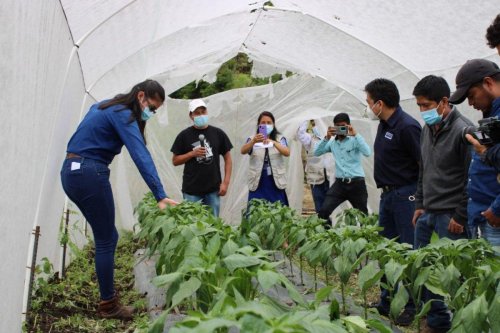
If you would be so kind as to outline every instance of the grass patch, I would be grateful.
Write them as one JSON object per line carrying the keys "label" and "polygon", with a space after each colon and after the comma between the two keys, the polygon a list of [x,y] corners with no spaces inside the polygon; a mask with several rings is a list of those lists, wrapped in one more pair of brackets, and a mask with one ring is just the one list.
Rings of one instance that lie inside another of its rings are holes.
{"label": "grass patch", "polygon": [[49,278],[38,277],[36,281],[36,290],[32,299],[32,310],[28,320],[25,324],[24,331],[32,333],[47,332],[69,333],[78,332],[100,333],[109,332],[132,332],[137,328],[146,328],[149,320],[146,308],[146,300],[133,289],[134,283],[133,268],[135,263],[134,252],[142,246],[133,240],[132,232],[122,232],[115,255],[115,289],[119,292],[122,303],[128,305],[134,305],[137,310],[134,320],[129,322],[112,319],[100,319],[96,313],[96,306],[100,299],[94,263],[94,246],[91,242],[81,250],[76,249],[73,260],[67,269],[65,279],[60,279],[58,273],[54,274],[50,263],[45,260],[41,266],[37,266],[37,275],[43,274]]}

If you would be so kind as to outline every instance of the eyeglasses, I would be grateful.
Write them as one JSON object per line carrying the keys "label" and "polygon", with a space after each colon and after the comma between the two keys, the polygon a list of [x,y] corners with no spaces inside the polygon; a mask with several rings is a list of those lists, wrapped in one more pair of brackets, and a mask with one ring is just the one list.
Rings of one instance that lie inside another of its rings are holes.
{"label": "eyeglasses", "polygon": [[150,105],[148,102],[148,106],[151,112],[156,113],[157,107],[153,105]]}
{"label": "eyeglasses", "polygon": [[146,100],[148,103],[149,110],[154,113],[156,113],[156,111],[158,108],[157,106],[150,104],[149,99],[150,98],[146,96]]}

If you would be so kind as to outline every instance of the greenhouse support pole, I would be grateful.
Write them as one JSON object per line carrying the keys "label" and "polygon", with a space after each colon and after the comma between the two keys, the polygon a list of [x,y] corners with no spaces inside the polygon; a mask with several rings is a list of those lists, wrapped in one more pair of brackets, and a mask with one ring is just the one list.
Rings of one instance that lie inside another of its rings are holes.
{"label": "greenhouse support pole", "polygon": [[34,278],[35,274],[36,262],[38,246],[38,242],[40,234],[40,226],[36,226],[35,230],[33,230],[32,234],[34,234],[34,240],[32,252],[32,257],[31,266],[27,266],[26,268],[30,271],[29,276],[28,299],[27,297],[26,309],[23,315],[25,315],[26,321],[28,321],[31,308],[32,289],[33,287]]}
{"label": "greenhouse support pole", "polygon": [[[61,278],[64,279],[65,277],[66,256],[68,239],[68,234],[69,214],[69,209],[66,204],[64,212],[65,216],[64,235],[64,239],[62,255],[61,274]],[[66,202],[67,204],[67,199]]]}

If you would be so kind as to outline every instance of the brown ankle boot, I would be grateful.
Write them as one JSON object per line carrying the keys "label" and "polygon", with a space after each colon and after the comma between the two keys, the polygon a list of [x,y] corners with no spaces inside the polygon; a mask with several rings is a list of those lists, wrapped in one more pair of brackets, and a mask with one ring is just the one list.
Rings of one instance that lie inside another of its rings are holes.
{"label": "brown ankle boot", "polygon": [[125,306],[121,305],[118,296],[114,296],[112,299],[104,301],[99,301],[97,312],[100,317],[107,318],[112,318],[125,320],[129,320],[133,318],[134,308],[131,306]]}

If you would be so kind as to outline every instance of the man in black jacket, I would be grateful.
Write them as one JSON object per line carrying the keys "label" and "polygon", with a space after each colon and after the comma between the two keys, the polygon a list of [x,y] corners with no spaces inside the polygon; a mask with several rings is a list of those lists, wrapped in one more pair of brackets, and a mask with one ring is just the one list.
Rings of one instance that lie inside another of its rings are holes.
{"label": "man in black jacket", "polygon": [[[420,109],[421,115],[426,124],[423,128],[420,143],[422,153],[420,162],[416,196],[416,209],[412,221],[415,228],[415,248],[420,248],[429,244],[432,233],[436,232],[440,238],[449,238],[454,240],[467,237],[467,206],[468,200],[467,191],[468,171],[471,159],[471,147],[465,143],[462,137],[462,131],[464,127],[473,125],[471,121],[463,116],[455,107],[449,104],[450,89],[446,81],[441,77],[430,75],[420,80],[414,89],[413,94]],[[451,327],[451,316],[441,297],[424,289],[423,302],[433,299],[439,299],[431,302],[431,308],[427,315],[427,324],[432,332],[447,332]]]}

